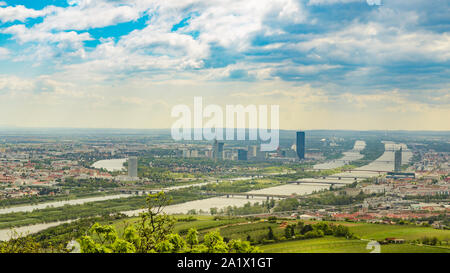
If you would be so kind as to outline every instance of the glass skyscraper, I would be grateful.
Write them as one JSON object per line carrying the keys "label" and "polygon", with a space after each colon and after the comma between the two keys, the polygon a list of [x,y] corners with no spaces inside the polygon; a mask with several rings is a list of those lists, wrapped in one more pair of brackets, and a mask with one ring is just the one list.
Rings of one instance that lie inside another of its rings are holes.
{"label": "glass skyscraper", "polygon": [[239,149],[238,152],[238,160],[247,160],[248,156],[248,154],[247,150],[241,149]]}
{"label": "glass skyscraper", "polygon": [[301,131],[296,133],[296,149],[298,158],[301,160],[301,159],[305,159],[305,132],[301,132]]}

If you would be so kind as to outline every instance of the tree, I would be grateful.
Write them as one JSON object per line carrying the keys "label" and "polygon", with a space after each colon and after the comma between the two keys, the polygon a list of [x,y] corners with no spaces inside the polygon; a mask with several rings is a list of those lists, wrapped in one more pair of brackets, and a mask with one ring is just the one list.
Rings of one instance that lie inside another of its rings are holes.
{"label": "tree", "polygon": [[193,228],[190,228],[187,235],[186,236],[186,240],[190,247],[192,249],[194,245],[197,245],[199,243],[198,234],[197,230]]}
{"label": "tree", "polygon": [[223,241],[223,237],[220,234],[218,230],[208,233],[204,236],[204,244],[207,248],[208,249],[207,253],[224,253],[228,252],[228,248],[227,244]]}
{"label": "tree", "polygon": [[43,252],[39,243],[36,242],[32,237],[28,236],[23,236],[16,231],[12,229],[12,235],[10,241],[0,242],[0,253],[38,253]]}
{"label": "tree", "polygon": [[231,253],[257,253],[261,252],[258,247],[251,246],[249,242],[247,241],[235,240],[231,240],[228,244],[230,254]]}
{"label": "tree", "polygon": [[305,225],[304,221],[298,221],[297,226],[298,227],[296,227],[299,233],[301,233],[301,231]]}
{"label": "tree", "polygon": [[278,205],[274,208],[274,211],[289,211],[296,210],[300,204],[299,201],[295,198],[289,198],[279,201]]}
{"label": "tree", "polygon": [[293,237],[295,233],[294,234],[294,229],[290,226],[292,225],[289,225],[285,227],[285,235],[286,239],[289,239]]}
{"label": "tree", "polygon": [[163,192],[153,195],[149,195],[147,199],[147,210],[141,214],[140,220],[134,225],[127,226],[124,231],[122,238],[119,238],[116,231],[113,226],[95,223],[89,230],[87,234],[78,239],[82,253],[87,253],[176,253],[188,252],[197,253],[247,253],[258,252],[259,249],[250,245],[248,241],[232,240],[228,245],[220,234],[218,230],[207,233],[204,237],[203,244],[199,244],[198,231],[192,228],[189,230],[185,240],[179,234],[173,233],[173,227],[175,222],[174,218],[162,213],[164,206],[170,203],[170,199]]}
{"label": "tree", "polygon": [[217,214],[218,213],[218,209],[216,208],[210,208],[210,214],[213,215]]}
{"label": "tree", "polygon": [[313,230],[313,227],[309,224],[305,225],[304,225],[300,232],[302,235],[306,234],[308,232]]}
{"label": "tree", "polygon": [[268,228],[268,232],[267,236],[268,240],[275,240],[275,237],[273,232],[272,227],[269,226]]}
{"label": "tree", "polygon": [[324,232],[321,230],[311,230],[313,231],[309,231],[305,233],[305,238],[309,239],[312,238],[317,238],[322,237],[324,236]]}
{"label": "tree", "polygon": [[136,250],[141,253],[146,253],[155,251],[156,245],[165,240],[170,233],[172,232],[175,221],[173,218],[162,212],[163,208],[171,203],[171,199],[166,196],[164,192],[160,192],[156,194],[149,194],[146,200],[147,210],[140,215],[141,219],[137,227],[137,232],[140,239]]}

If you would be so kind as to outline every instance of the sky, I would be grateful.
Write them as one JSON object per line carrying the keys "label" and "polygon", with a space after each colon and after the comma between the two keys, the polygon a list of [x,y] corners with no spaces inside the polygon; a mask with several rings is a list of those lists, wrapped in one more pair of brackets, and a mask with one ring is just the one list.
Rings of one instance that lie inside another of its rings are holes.
{"label": "sky", "polygon": [[170,128],[176,119],[171,116],[171,109],[178,104],[193,105],[194,97],[202,96],[204,105],[217,104],[225,109],[225,105],[280,105],[280,129],[417,130],[450,130],[450,2],[446,0],[175,0],[38,0],[29,1],[0,0],[0,127],[139,128]]}

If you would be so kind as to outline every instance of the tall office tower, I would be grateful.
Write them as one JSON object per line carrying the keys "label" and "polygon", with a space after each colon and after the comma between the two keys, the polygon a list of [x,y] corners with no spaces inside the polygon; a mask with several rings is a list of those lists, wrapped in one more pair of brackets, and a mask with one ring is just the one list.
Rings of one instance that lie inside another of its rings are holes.
{"label": "tall office tower", "polygon": [[297,155],[300,160],[305,159],[305,132],[301,132],[301,131],[296,133],[296,147]]}
{"label": "tall office tower", "polygon": [[138,164],[137,161],[137,157],[133,156],[128,158],[128,176],[131,177],[138,177],[138,173],[137,168]]}
{"label": "tall office tower", "polygon": [[394,157],[394,172],[401,172],[402,158],[402,148],[399,148],[401,149],[395,151]]}
{"label": "tall office tower", "polygon": [[216,159],[223,159],[223,150],[224,144],[223,142],[219,142],[216,140],[214,141],[213,152],[213,157]]}
{"label": "tall office tower", "polygon": [[219,142],[218,145],[218,154],[220,159],[223,159],[223,155],[224,149],[223,151],[224,144],[223,142]]}
{"label": "tall office tower", "polygon": [[259,150],[260,149],[257,149],[256,160],[260,161],[264,161],[266,158],[267,153]]}
{"label": "tall office tower", "polygon": [[239,149],[238,152],[238,160],[242,160],[246,161],[247,160],[247,156],[248,152],[247,151],[243,149]]}

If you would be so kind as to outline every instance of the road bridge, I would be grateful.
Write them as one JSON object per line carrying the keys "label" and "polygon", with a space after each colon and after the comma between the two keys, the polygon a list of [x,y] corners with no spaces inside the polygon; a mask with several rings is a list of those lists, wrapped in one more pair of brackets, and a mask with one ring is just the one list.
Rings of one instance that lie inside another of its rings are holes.
{"label": "road bridge", "polygon": [[[343,169],[339,171],[342,172],[350,172],[348,173],[357,172],[371,172],[380,174],[385,173],[391,172],[393,171],[379,170],[375,170],[357,169]],[[331,169],[311,169],[308,171],[329,171],[333,169]]]}
{"label": "road bridge", "polygon": [[325,181],[321,181],[307,180],[304,180],[300,181],[289,181],[285,183],[292,184],[298,184],[296,185],[305,184],[317,184],[334,185],[350,185],[351,183],[339,181],[334,182],[330,181],[331,182]]}
{"label": "road bridge", "polygon": [[256,197],[265,197],[268,199],[266,200],[272,199],[276,199],[274,198],[281,199],[290,198],[294,196],[295,195],[286,195],[274,194],[254,193],[242,192],[244,193],[231,193],[213,192],[203,192],[200,194],[206,195],[219,196],[223,196],[227,198],[232,198],[238,196],[244,196],[248,199],[250,199]]}

